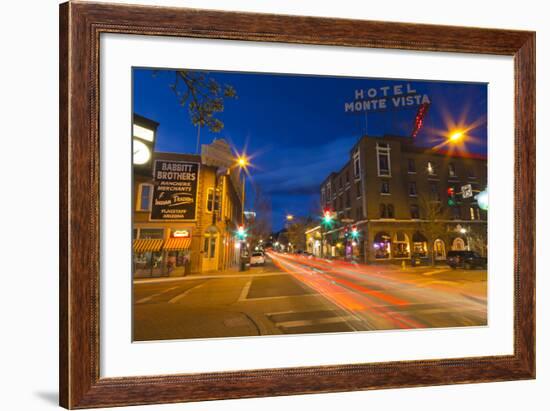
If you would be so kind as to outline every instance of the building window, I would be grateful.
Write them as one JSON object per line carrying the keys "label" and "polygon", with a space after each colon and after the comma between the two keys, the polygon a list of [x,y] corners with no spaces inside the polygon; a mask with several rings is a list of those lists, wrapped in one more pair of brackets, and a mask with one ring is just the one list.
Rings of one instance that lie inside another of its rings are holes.
{"label": "building window", "polygon": [[347,208],[351,207],[351,196],[349,191],[346,191],[345,202],[345,207]]}
{"label": "building window", "polygon": [[373,247],[375,251],[375,259],[389,259],[391,256],[391,250],[392,246],[391,242],[391,238],[389,234],[385,232],[378,232],[374,237],[373,243]]}
{"label": "building window", "polygon": [[356,220],[361,220],[362,218],[362,208],[360,207],[356,209]]}
{"label": "building window", "polygon": [[387,209],[385,204],[380,204],[379,211],[380,209],[380,218],[387,218]]}
{"label": "building window", "polygon": [[211,213],[213,211],[214,199],[214,190],[213,188],[209,188],[207,191],[207,211]]}
{"label": "building window", "polygon": [[436,260],[441,261],[446,259],[445,243],[440,239],[436,239],[434,243],[434,255]]}
{"label": "building window", "polygon": [[411,218],[414,219],[418,219],[420,218],[419,207],[418,205],[412,205],[410,206]]}
{"label": "building window", "polygon": [[428,161],[427,166],[427,171],[429,176],[435,176],[436,174],[436,170],[434,162]]}
{"label": "building window", "polygon": [[391,176],[390,150],[389,144],[383,144],[377,143],[377,152],[378,176]]}
{"label": "building window", "polygon": [[139,186],[137,206],[137,211],[147,211],[151,210],[152,200],[153,184],[140,184]]}
{"label": "building window", "polygon": [[417,195],[417,189],[416,182],[409,182],[408,185],[409,196],[414,197],[418,196]]}
{"label": "building window", "polygon": [[203,250],[204,254],[204,258],[214,258],[216,255],[216,246],[217,238],[218,238],[217,234],[207,234],[204,238],[204,246]]}
{"label": "building window", "polygon": [[388,204],[387,207],[387,214],[388,218],[395,218],[394,212],[394,208],[393,204]]}
{"label": "building window", "polygon": [[325,188],[322,188],[321,191],[321,203],[324,207],[326,203],[325,194]]}
{"label": "building window", "polygon": [[358,150],[354,153],[353,157],[354,171],[354,177],[355,179],[359,179],[361,178],[360,173],[360,161],[359,150]]}
{"label": "building window", "polygon": [[473,168],[469,167],[467,173],[469,179],[475,179],[476,177],[476,176],[475,172]]}
{"label": "building window", "polygon": [[478,220],[480,219],[480,215],[479,208],[471,207],[470,208],[470,219],[473,220]]}
{"label": "building window", "polygon": [[439,189],[437,182],[430,182],[430,193],[432,201],[441,201]]}
{"label": "building window", "polygon": [[331,199],[331,186],[330,181],[328,184],[327,182],[326,189],[327,201],[330,201]]}
{"label": "building window", "polygon": [[210,213],[219,211],[219,202],[220,196],[219,189],[209,188],[207,191],[207,211]]}
{"label": "building window", "polygon": [[408,173],[416,173],[416,167],[415,160],[411,158],[409,158],[408,161]]}
{"label": "building window", "polygon": [[361,191],[361,183],[362,182],[358,181],[355,183],[356,191],[356,197],[359,198],[360,198],[362,194]]}
{"label": "building window", "polygon": [[348,168],[345,173],[346,180],[344,181],[346,181],[346,185],[349,184],[350,179],[349,170]]}
{"label": "building window", "polygon": [[456,169],[454,163],[449,163],[448,165],[449,177],[456,177]]}
{"label": "building window", "polygon": [[389,182],[385,181],[384,180],[381,184],[381,194],[388,195],[390,194],[390,189]]}
{"label": "building window", "polygon": [[394,235],[392,247],[392,254],[394,258],[410,258],[410,251],[409,238],[404,232],[398,232]]}

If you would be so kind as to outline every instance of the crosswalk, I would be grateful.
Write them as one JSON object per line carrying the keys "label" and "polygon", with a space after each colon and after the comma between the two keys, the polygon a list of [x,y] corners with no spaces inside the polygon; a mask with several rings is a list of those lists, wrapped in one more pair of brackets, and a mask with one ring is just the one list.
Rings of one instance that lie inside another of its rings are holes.
{"label": "crosswalk", "polygon": [[294,334],[302,332],[307,332],[308,329],[313,328],[317,330],[323,329],[324,332],[332,332],[352,331],[355,329],[351,323],[357,319],[355,317],[347,315],[331,310],[318,310],[314,311],[288,311],[282,312],[266,313],[266,317],[270,320],[277,329],[286,334]]}

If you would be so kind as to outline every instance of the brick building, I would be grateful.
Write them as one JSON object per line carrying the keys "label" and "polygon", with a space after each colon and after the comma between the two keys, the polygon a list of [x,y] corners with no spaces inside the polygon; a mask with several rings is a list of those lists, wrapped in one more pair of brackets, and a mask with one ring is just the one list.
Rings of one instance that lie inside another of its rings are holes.
{"label": "brick building", "polygon": [[[339,171],[331,173],[322,183],[320,189],[322,208],[333,211],[334,221],[332,227],[319,226],[307,231],[308,250],[318,255],[354,258],[364,262],[408,260],[414,255],[424,259],[445,260],[447,250],[471,249],[486,255],[487,231],[487,214],[478,206],[475,196],[487,188],[487,162],[485,157],[451,155],[415,147],[409,137],[388,136],[380,137],[364,136],[351,148],[348,161]],[[352,229],[357,230],[358,236],[352,238],[349,234]]]}
{"label": "brick building", "polygon": [[[133,271],[135,277],[180,276],[186,273],[199,273],[226,269],[236,264],[238,260],[238,251],[235,244],[235,232],[238,225],[242,223],[242,198],[243,192],[237,169],[233,167],[234,159],[229,146],[224,140],[217,140],[211,144],[202,146],[201,155],[153,152],[150,164],[139,167],[134,166],[133,197]],[[191,196],[195,203],[194,214],[184,219],[175,218],[168,220],[155,219],[152,212],[154,199],[155,185],[159,184],[154,175],[155,165],[161,162],[172,164],[197,164],[196,195]]]}

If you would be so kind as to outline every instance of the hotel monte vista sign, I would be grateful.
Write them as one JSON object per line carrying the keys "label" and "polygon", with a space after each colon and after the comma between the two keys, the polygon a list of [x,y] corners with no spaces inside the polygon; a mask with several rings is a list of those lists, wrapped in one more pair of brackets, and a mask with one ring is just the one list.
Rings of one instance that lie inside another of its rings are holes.
{"label": "hotel monte vista sign", "polygon": [[409,108],[431,103],[429,96],[426,94],[420,93],[409,83],[402,84],[388,85],[364,89],[356,89],[354,93],[354,99],[344,103],[344,111],[347,113],[370,112],[397,109]]}
{"label": "hotel monte vista sign", "polygon": [[150,220],[155,221],[188,221],[196,219],[197,205],[197,193],[200,165],[194,162],[165,160],[155,160],[153,181],[154,186]]}

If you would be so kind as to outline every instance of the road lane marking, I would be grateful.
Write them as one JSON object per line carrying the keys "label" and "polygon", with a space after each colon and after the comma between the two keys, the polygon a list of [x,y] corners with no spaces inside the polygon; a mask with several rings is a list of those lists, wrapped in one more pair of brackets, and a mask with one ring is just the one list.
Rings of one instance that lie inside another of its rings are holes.
{"label": "road lane marking", "polygon": [[312,294],[292,295],[275,296],[261,297],[247,298],[242,301],[247,302],[265,301],[272,300],[277,300],[293,298],[300,298],[315,297],[319,297],[319,293],[317,292],[313,292]]}
{"label": "road lane marking", "polygon": [[265,277],[279,275],[286,275],[287,273],[283,271],[273,271],[271,272],[254,273],[244,274],[224,274],[202,275],[195,275],[184,277],[161,278],[155,279],[137,279],[133,280],[133,284],[150,284],[166,282],[190,281],[206,279],[217,279],[238,278]]}
{"label": "road lane marking", "polygon": [[155,294],[153,294],[147,297],[145,297],[137,301],[136,300],[136,304],[140,304],[145,303],[159,296],[175,289],[179,287],[171,287],[171,288]]}
{"label": "road lane marking", "polygon": [[323,324],[340,323],[345,323],[349,326],[348,321],[352,321],[357,320],[351,316],[340,317],[339,315],[334,317],[330,317],[317,319],[307,320],[298,320],[278,322],[275,323],[275,327],[290,328],[319,325]]}
{"label": "road lane marking", "polygon": [[422,273],[422,275],[429,276],[441,273],[447,271],[449,271],[449,269],[435,269],[437,270],[433,270]]}
{"label": "road lane marking", "polygon": [[240,295],[238,299],[239,302],[246,300],[247,298],[248,293],[252,283],[252,279],[249,279],[243,288]]}
{"label": "road lane marking", "polygon": [[197,289],[202,287],[208,283],[208,281],[206,281],[196,286],[192,287],[180,294],[179,294],[173,298],[168,301],[169,304],[177,303],[178,302],[186,296],[192,291],[197,290]]}

